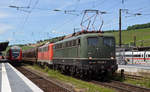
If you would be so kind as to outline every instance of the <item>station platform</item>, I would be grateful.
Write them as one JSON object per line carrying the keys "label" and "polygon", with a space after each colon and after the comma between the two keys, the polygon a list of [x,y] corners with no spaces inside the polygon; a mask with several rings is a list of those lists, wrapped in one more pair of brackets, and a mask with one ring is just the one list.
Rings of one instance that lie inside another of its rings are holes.
{"label": "station platform", "polygon": [[126,65],[118,65],[118,69],[117,72],[120,72],[122,68],[124,70],[125,74],[137,75],[138,76],[150,77],[149,74],[150,76],[150,66],[142,65],[133,64],[130,64]]}
{"label": "station platform", "polygon": [[8,63],[0,63],[0,83],[1,81],[0,86],[0,92],[45,92],[42,90],[31,81],[27,78],[21,73],[10,64]]}

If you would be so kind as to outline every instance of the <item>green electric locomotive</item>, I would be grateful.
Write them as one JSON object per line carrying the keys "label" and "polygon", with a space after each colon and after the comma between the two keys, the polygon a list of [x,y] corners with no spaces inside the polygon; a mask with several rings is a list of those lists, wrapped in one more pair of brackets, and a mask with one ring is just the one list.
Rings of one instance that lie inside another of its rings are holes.
{"label": "green electric locomotive", "polygon": [[53,65],[54,69],[60,70],[61,72],[69,74],[80,77],[81,78],[92,78],[92,77],[96,78],[100,78],[113,73],[117,70],[117,66],[115,54],[115,39],[113,35],[109,34],[94,32],[92,33],[84,33],[79,35],[75,35],[63,40],[54,43],[53,50]]}

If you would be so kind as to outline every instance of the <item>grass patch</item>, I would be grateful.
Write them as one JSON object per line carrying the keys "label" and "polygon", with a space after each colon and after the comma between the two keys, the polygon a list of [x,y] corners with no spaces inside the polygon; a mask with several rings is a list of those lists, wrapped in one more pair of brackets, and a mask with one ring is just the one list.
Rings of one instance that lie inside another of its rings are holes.
{"label": "grass patch", "polygon": [[140,80],[138,80],[130,78],[124,78],[119,75],[119,74],[115,74],[117,75],[113,77],[113,81],[114,80],[126,83],[134,85],[143,87],[148,88],[150,88],[150,79],[146,78],[144,78]]}
{"label": "grass patch", "polygon": [[123,81],[126,83],[133,84],[134,85],[143,87],[150,88],[150,79],[143,80],[145,79],[141,80],[135,80],[128,78],[127,79]]}
{"label": "grass patch", "polygon": [[88,82],[77,79],[74,78],[70,76],[66,76],[57,71],[52,70],[48,68],[43,69],[36,65],[32,66],[34,67],[29,66],[29,68],[32,68],[46,73],[52,78],[54,78],[63,82],[71,84],[75,87],[76,91],[77,89],[81,90],[84,89],[84,91],[82,92],[115,92],[115,90],[108,88],[104,88],[106,87],[96,85]]}
{"label": "grass patch", "polygon": [[27,50],[35,47],[29,46],[21,46],[22,50]]}
{"label": "grass patch", "polygon": [[[125,44],[129,44],[134,41],[134,36],[136,36],[136,45],[139,46],[143,46],[141,45],[146,46],[150,46],[150,35],[149,37],[150,32],[150,28],[146,28],[144,29],[140,29],[132,30],[128,30],[122,31],[122,43]],[[116,32],[112,32],[111,31],[112,35],[113,33],[116,39],[116,43],[119,44],[119,35],[118,31]],[[142,41],[143,39],[143,43]]]}
{"label": "grass patch", "polygon": [[118,75],[115,76],[114,77],[113,75],[112,80],[123,82],[124,80],[125,79]]}

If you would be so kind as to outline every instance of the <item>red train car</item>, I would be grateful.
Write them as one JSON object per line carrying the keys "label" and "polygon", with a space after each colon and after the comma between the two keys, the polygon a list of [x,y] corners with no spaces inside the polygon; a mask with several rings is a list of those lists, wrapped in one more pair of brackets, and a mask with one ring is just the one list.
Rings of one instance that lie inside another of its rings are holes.
{"label": "red train car", "polygon": [[6,58],[7,59],[14,62],[20,62],[22,59],[22,49],[18,46],[14,46],[12,47],[7,51]]}
{"label": "red train car", "polygon": [[0,59],[4,59],[4,58],[1,52],[0,53]]}
{"label": "red train car", "polygon": [[52,60],[53,58],[53,43],[49,44],[47,44],[38,48],[38,60],[36,61],[50,64],[53,64]]}

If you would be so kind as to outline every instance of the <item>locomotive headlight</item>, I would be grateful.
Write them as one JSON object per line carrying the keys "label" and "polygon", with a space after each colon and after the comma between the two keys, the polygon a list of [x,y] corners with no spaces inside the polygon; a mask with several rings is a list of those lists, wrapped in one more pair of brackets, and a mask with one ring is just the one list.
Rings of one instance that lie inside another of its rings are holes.
{"label": "locomotive headlight", "polygon": [[114,57],[111,57],[111,59],[114,59]]}
{"label": "locomotive headlight", "polygon": [[93,57],[89,57],[90,61],[92,58]]}

